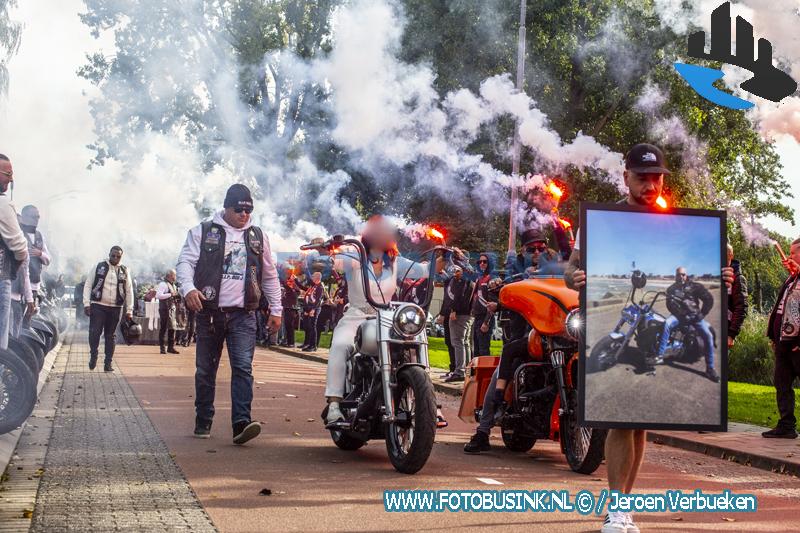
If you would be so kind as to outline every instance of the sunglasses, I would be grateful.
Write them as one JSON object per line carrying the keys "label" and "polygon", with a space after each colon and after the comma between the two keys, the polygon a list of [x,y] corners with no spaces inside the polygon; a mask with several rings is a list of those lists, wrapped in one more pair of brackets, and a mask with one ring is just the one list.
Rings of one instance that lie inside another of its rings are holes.
{"label": "sunglasses", "polygon": [[483,259],[479,259],[481,260],[478,260],[478,264],[488,264],[488,261]]}
{"label": "sunglasses", "polygon": [[534,245],[536,246],[531,246],[527,247],[527,251],[531,253],[536,252],[542,252],[546,250],[546,246],[544,245]]}
{"label": "sunglasses", "polygon": [[253,212],[253,208],[251,207],[237,207],[233,209],[236,214],[238,214],[245,213],[249,215]]}

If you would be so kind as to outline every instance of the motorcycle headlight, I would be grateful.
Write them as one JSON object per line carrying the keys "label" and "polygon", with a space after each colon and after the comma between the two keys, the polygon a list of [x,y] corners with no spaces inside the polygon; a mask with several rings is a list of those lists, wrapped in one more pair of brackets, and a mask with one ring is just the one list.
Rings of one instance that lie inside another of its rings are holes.
{"label": "motorcycle headlight", "polygon": [[407,304],[398,308],[395,313],[393,321],[393,325],[396,332],[400,335],[406,337],[412,337],[417,335],[425,328],[426,322],[426,317],[425,313],[419,306],[411,304]]}
{"label": "motorcycle headlight", "polygon": [[579,309],[573,309],[567,316],[565,322],[565,331],[567,336],[571,339],[577,341],[581,339],[583,334],[583,322]]}

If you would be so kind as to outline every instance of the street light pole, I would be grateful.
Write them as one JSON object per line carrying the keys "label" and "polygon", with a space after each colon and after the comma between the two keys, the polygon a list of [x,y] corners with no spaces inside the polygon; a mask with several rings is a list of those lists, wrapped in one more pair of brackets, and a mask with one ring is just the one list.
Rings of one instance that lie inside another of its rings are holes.
{"label": "street light pole", "polygon": [[[525,24],[526,16],[526,0],[520,0],[520,20],[518,40],[517,74],[516,85],[516,89],[522,93],[524,84],[524,72],[526,45],[526,28]],[[512,182],[511,193],[509,224],[509,235],[508,248],[510,252],[514,252],[516,248],[516,216],[518,201],[518,189]],[[514,133],[514,139],[512,151],[512,180],[519,176],[520,168],[520,159],[521,145],[519,135],[519,121],[516,121]]]}

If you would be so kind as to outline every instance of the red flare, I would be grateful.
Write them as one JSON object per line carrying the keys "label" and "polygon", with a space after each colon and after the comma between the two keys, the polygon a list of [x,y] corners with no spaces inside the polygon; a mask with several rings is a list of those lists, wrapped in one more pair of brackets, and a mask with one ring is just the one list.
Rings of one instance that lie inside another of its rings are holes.
{"label": "red flare", "polygon": [[444,241],[444,234],[439,230],[435,228],[431,227],[430,227],[427,232],[429,238],[431,237],[437,239],[441,241]]}
{"label": "red flare", "polygon": [[564,194],[564,190],[554,181],[550,181],[547,186],[547,190],[556,202],[560,201]]}
{"label": "red flare", "polygon": [[663,196],[659,196],[655,202],[658,207],[662,209],[667,209],[668,205],[667,201],[665,200]]}
{"label": "red flare", "polygon": [[568,220],[561,218],[559,218],[558,221],[566,231],[566,229],[571,229],[572,225]]}

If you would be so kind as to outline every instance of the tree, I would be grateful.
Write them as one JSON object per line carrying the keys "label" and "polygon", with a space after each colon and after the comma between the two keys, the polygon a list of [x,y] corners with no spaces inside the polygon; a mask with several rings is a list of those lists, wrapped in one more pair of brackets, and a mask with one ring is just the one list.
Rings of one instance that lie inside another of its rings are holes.
{"label": "tree", "polygon": [[[126,161],[135,160],[140,136],[152,132],[175,135],[200,150],[208,168],[225,161],[253,170],[261,167],[264,161],[281,166],[295,159],[300,129],[312,129],[319,121],[320,108],[314,104],[325,94],[321,87],[298,81],[291,71],[300,62],[326,53],[330,48],[330,15],[337,1],[269,0],[193,0],[164,3],[156,0],[85,0],[87,11],[80,19],[97,35],[102,31],[114,31],[115,54],[94,53],[78,73],[99,87],[102,95],[91,102],[98,135],[94,164],[102,164],[110,157]],[[228,94],[232,86],[238,94]]]}
{"label": "tree", "polygon": [[12,56],[16,53],[20,45],[21,29],[21,24],[10,19],[9,10],[17,5],[16,0],[0,0],[0,94],[6,94],[8,89],[9,83],[8,62]]}

